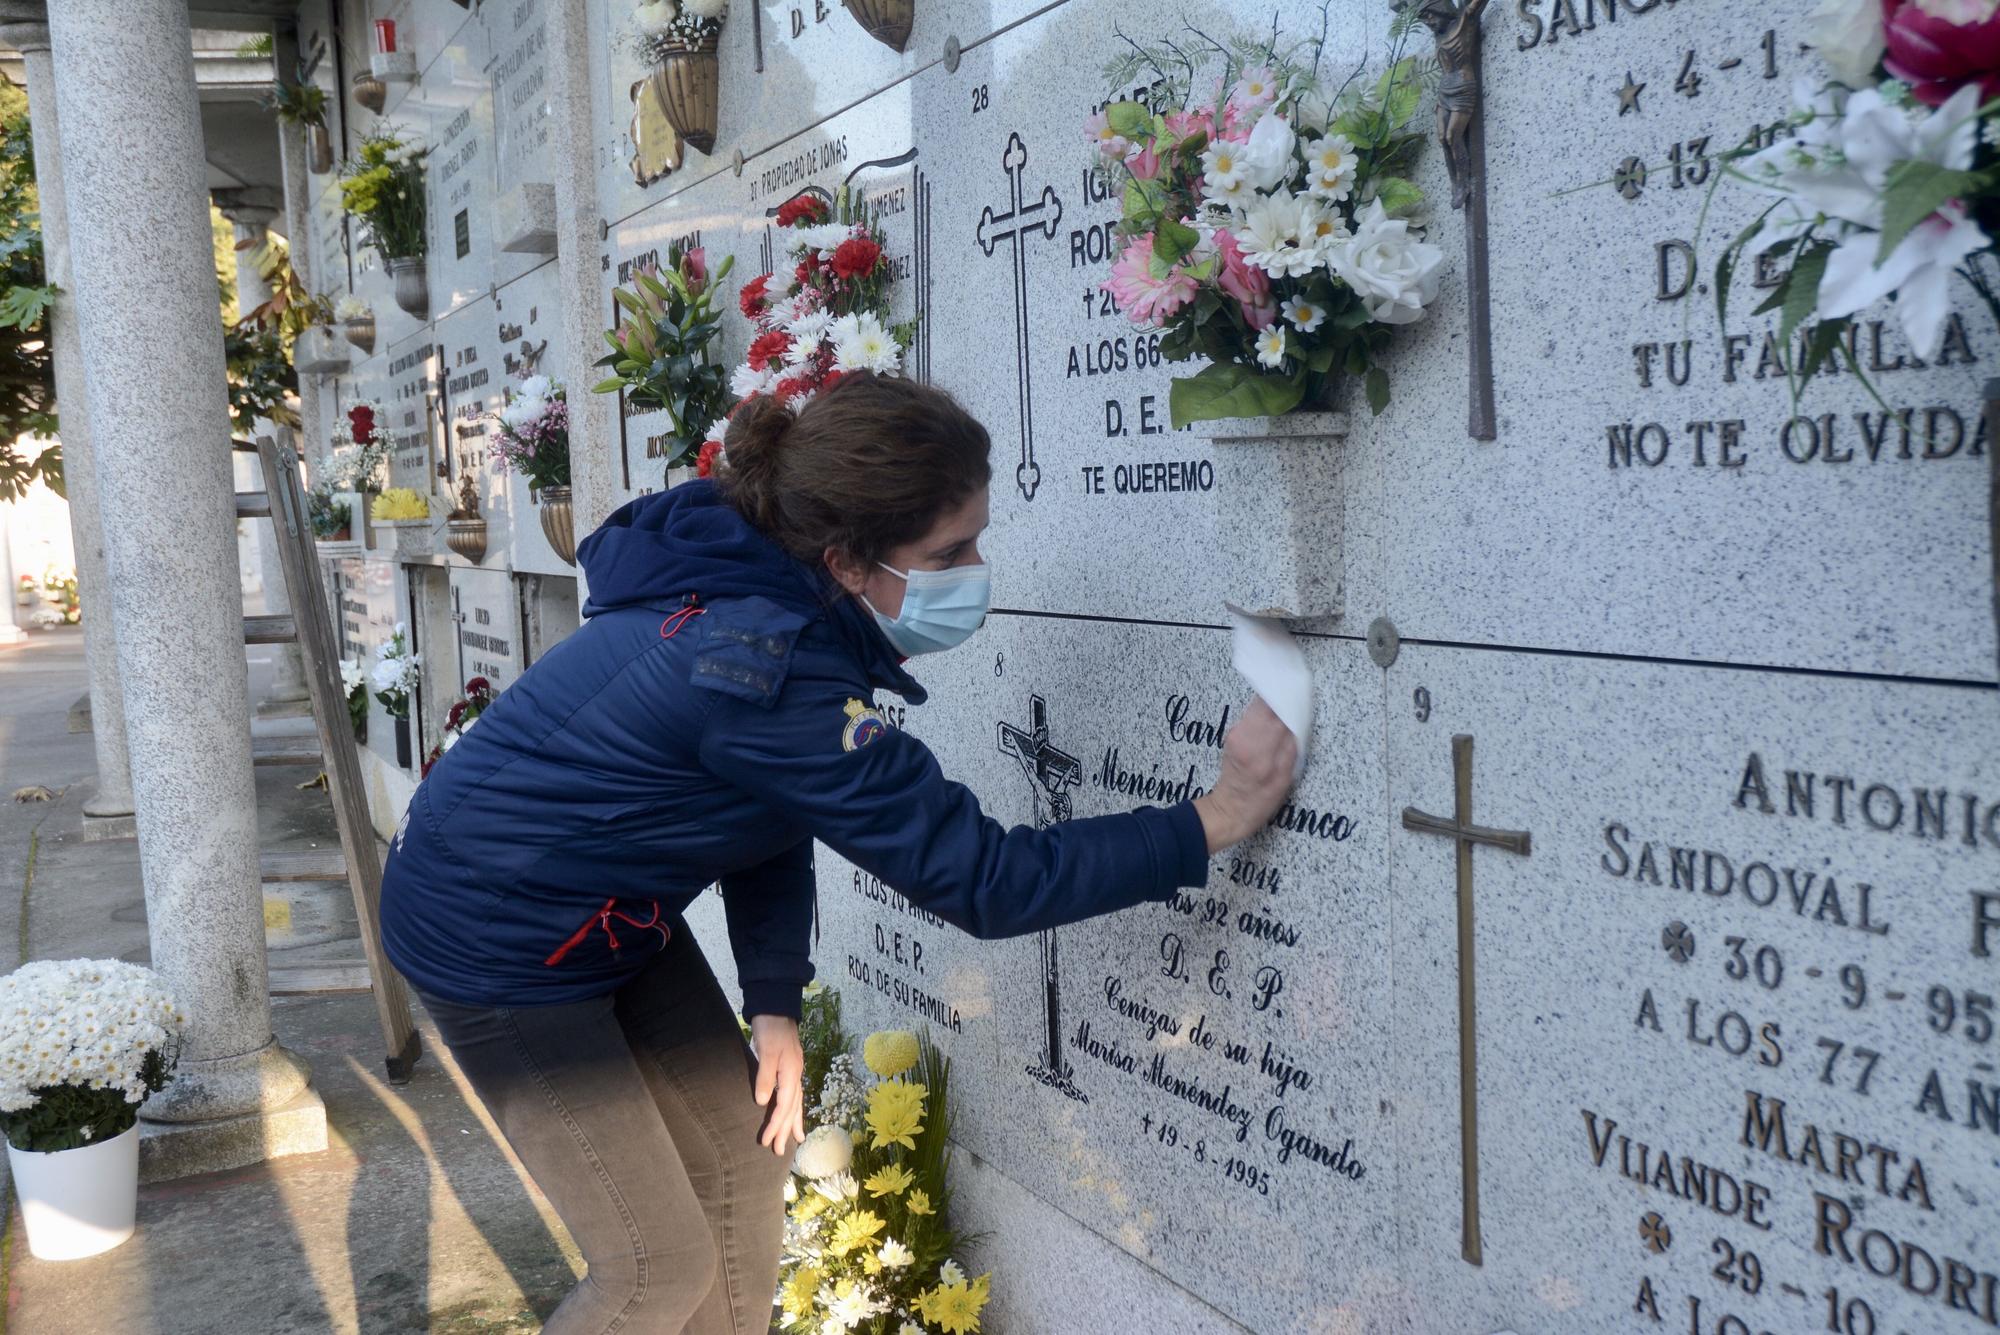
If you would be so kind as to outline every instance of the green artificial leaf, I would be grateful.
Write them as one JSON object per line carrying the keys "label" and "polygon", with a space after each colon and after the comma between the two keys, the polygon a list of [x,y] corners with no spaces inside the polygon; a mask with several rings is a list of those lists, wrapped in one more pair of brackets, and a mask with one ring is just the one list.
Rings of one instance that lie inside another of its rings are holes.
{"label": "green artificial leaf", "polygon": [[614,288],[612,294],[615,302],[643,321],[651,322],[651,313],[641,300],[630,291],[620,288]]}
{"label": "green artificial leaf", "polygon": [[1186,256],[1200,242],[1200,234],[1193,228],[1171,219],[1162,219],[1155,233],[1154,256],[1156,261],[1163,260],[1169,268]]}
{"label": "green artificial leaf", "polygon": [[607,393],[614,392],[624,387],[625,381],[619,377],[612,377],[598,383],[592,387],[592,393]]}
{"label": "green artificial leaf", "polygon": [[1778,342],[1788,348],[1793,334],[1797,328],[1812,312],[1817,304],[1820,285],[1829,257],[1835,248],[1831,242],[1820,241],[1804,251],[1795,262],[1783,287],[1784,300]]}
{"label": "green artificial leaf", "polygon": [[1122,101],[1110,104],[1106,109],[1107,122],[1112,132],[1129,140],[1135,140],[1152,137],[1153,117],[1149,110],[1137,102]]}
{"label": "green artificial leaf", "polygon": [[1161,216],[1167,201],[1167,189],[1160,180],[1142,181],[1135,179],[1127,183],[1122,202],[1125,221],[1129,224],[1136,222],[1142,224],[1137,230],[1149,230]]}
{"label": "green artificial leaf", "polygon": [[1375,183],[1376,198],[1381,202],[1387,214],[1392,217],[1406,217],[1421,209],[1425,201],[1423,191],[1414,183],[1402,177],[1390,176],[1377,179]]}
{"label": "green artificial leaf", "polygon": [[1177,151],[1180,156],[1192,160],[1200,157],[1210,143],[1210,137],[1207,131],[1195,131],[1180,142]]}
{"label": "green artificial leaf", "polygon": [[1953,170],[1933,162],[1918,160],[1906,160],[1898,163],[1889,173],[1884,186],[1884,218],[1876,266],[1884,264],[1914,229],[1951,200],[1970,194],[1980,183],[1980,177],[1973,172]]}
{"label": "green artificial leaf", "polygon": [[1398,129],[1410,120],[1420,104],[1423,88],[1414,57],[1404,57],[1384,72],[1377,84],[1375,101],[1382,109],[1381,114],[1389,129]]}
{"label": "green artificial leaf", "polygon": [[1328,340],[1309,350],[1301,360],[1304,366],[1310,371],[1320,375],[1328,374],[1333,368],[1342,351],[1342,344],[1335,340]]}
{"label": "green artificial leaf", "polygon": [[1785,304],[1792,279],[1796,271],[1794,270],[1759,306],[1753,309],[1752,315],[1766,314],[1779,309]]}
{"label": "green artificial leaf", "polygon": [[1170,388],[1170,421],[1176,429],[1189,423],[1235,417],[1276,416],[1294,409],[1303,399],[1304,387],[1300,378],[1274,375],[1235,363],[1214,364],[1191,377],[1175,377]]}
{"label": "green artificial leaf", "polygon": [[1387,407],[1390,397],[1389,377],[1381,367],[1371,367],[1365,376],[1364,385],[1366,399],[1374,416],[1379,416]]}
{"label": "green artificial leaf", "polygon": [[1853,322],[1848,316],[1824,321],[1814,327],[1800,374],[1800,392],[1820,370],[1834,350],[1842,344],[1844,335]]}

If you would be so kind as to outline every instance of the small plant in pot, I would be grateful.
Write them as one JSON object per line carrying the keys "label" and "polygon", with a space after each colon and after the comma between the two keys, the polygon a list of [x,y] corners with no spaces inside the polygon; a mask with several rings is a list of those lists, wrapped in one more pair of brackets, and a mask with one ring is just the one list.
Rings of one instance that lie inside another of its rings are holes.
{"label": "small plant in pot", "polygon": [[327,97],[324,89],[302,78],[295,82],[278,81],[264,98],[265,104],[283,124],[300,127],[305,136],[309,171],[313,174],[324,174],[332,170],[334,162],[330,133],[326,120]]}
{"label": "small plant in pot", "polygon": [[335,318],[341,323],[346,340],[365,355],[372,355],[376,344],[377,329],[375,312],[370,304],[351,294],[341,297],[334,310]]}
{"label": "small plant in pot", "polygon": [[706,155],[713,152],[717,133],[719,90],[718,46],[727,11],[727,0],[651,0],[634,8],[629,44],[641,61],[653,68],[649,77],[666,118],[683,140]]}
{"label": "small plant in pot", "polygon": [[396,305],[421,320],[429,317],[429,298],[425,261],[427,250],[426,217],[428,148],[391,126],[373,130],[363,141],[355,157],[343,165],[340,180],[343,211],[362,222],[366,242],[381,257],[395,281]]}
{"label": "small plant in pot", "polygon": [[65,1260],[95,1255],[120,1244],[134,1232],[138,1169],[137,1115],[141,1104],[171,1081],[186,1018],[152,970],[120,961],[68,960],[33,962],[0,979],[0,1129],[6,1136],[15,1192],[22,1204],[30,1250],[38,1259]]}
{"label": "small plant in pot", "polygon": [[410,701],[420,682],[421,656],[410,648],[406,623],[398,623],[390,638],[377,647],[370,679],[376,698],[395,722],[396,760],[401,768],[408,769],[412,762],[410,727]]}
{"label": "small plant in pot", "polygon": [[547,376],[535,375],[523,381],[497,416],[498,430],[490,453],[497,472],[519,471],[535,493],[543,532],[555,554],[567,564],[575,565],[575,541],[572,510],[568,414],[565,389]]}
{"label": "small plant in pot", "polygon": [[714,424],[725,417],[732,403],[729,368],[713,360],[710,352],[722,326],[712,296],[734,265],[731,256],[711,275],[702,247],[685,252],[670,248],[666,269],[646,265],[634,271],[632,290],[616,289],[612,295],[624,312],[619,326],[604,335],[613,352],[595,364],[616,372],[593,387],[595,393],[624,391],[635,412],[665,411],[672,425],[674,439],[665,464],[668,469],[693,465]]}

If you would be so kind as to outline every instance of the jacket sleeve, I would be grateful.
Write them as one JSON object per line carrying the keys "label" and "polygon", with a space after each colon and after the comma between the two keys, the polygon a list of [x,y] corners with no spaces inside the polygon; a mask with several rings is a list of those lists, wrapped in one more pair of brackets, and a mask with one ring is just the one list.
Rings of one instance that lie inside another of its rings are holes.
{"label": "jacket sleeve", "polygon": [[747,1018],[761,1014],[802,1018],[801,991],[814,975],[809,948],[816,890],[812,862],[812,840],[807,838],[765,862],[723,876],[720,882],[728,930],[743,998],[742,1014]]}
{"label": "jacket sleeve", "polygon": [[1177,888],[1205,885],[1208,869],[1205,833],[1192,803],[1068,821],[1041,830],[1021,825],[1009,830],[983,814],[971,790],[945,778],[927,746],[906,732],[884,727],[850,751],[846,709],[850,692],[836,683],[793,681],[773,708],[721,697],[707,718],[701,742],[701,760],[711,773],[792,816],[825,844],[921,906],[982,939],[1015,936],[1083,920],[1142,903],[1168,900]]}

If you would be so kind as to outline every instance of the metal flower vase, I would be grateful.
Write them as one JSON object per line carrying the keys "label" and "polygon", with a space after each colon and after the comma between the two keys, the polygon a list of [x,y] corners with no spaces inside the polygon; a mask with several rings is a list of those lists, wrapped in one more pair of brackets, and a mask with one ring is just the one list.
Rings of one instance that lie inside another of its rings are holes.
{"label": "metal flower vase", "polygon": [[707,34],[676,50],[669,51],[648,76],[667,120],[686,143],[705,154],[712,153],[717,134],[719,90],[719,31]]}
{"label": "metal flower vase", "polygon": [[576,563],[576,548],[573,523],[572,502],[572,489],[568,486],[548,486],[540,489],[538,503],[540,520],[543,532],[551,548],[560,559],[573,567]]}
{"label": "metal flower vase", "polygon": [[423,256],[390,258],[386,263],[394,282],[394,298],[399,308],[420,319],[428,319],[430,312],[430,296],[428,288],[426,261]]}
{"label": "metal flower vase", "polygon": [[398,766],[406,771],[412,766],[411,722],[407,717],[396,717],[394,721],[394,736],[396,760]]}
{"label": "metal flower vase", "polygon": [[335,162],[330,132],[324,123],[313,123],[304,126],[306,141],[309,173],[317,175],[322,175],[332,171]]}
{"label": "metal flower vase", "polygon": [[867,34],[899,53],[905,51],[914,23],[915,0],[843,0],[844,5]]}
{"label": "metal flower vase", "polygon": [[372,313],[366,316],[345,320],[343,331],[348,342],[361,351],[364,355],[372,355],[377,341],[377,323],[375,317]]}
{"label": "metal flower vase", "polygon": [[351,83],[352,94],[356,103],[376,114],[380,114],[386,105],[387,85],[370,71],[363,71],[354,76]]}
{"label": "metal flower vase", "polygon": [[480,508],[476,478],[469,471],[462,476],[460,490],[460,505],[447,516],[446,543],[451,550],[474,564],[482,562],[488,546],[487,522]]}
{"label": "metal flower vase", "polygon": [[1342,612],[1345,442],[1351,426],[1344,412],[1302,411],[1271,417],[1221,419],[1203,424],[1213,446],[1218,529],[1228,576],[1227,598],[1248,612],[1291,619],[1328,619]]}

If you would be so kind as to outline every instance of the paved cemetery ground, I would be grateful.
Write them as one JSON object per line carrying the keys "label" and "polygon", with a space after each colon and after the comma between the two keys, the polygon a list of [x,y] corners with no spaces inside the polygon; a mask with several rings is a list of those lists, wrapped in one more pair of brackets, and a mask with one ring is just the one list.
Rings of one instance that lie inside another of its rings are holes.
{"label": "paved cemetery ground", "polygon": [[[278,1039],[308,1059],[328,1112],[331,1147],[323,1153],[141,1188],[138,1235],[106,1256],[70,1263],[39,1262],[28,1255],[19,1214],[8,1191],[0,1331],[55,1335],[430,1331],[452,1335],[536,1329],[580,1269],[572,1245],[450,1070],[439,1063],[434,1032],[420,1014],[427,1052],[411,1084],[393,1089],[381,1077],[382,1051],[368,995],[278,999],[273,1017]],[[86,686],[80,631],[36,631],[25,646],[0,650],[0,972],[35,958],[129,956],[147,943],[136,844],[82,841],[81,810],[93,769],[90,737],[67,731],[67,713]],[[269,766],[259,770],[260,819],[266,848],[323,847],[336,836],[325,794],[296,788],[312,771]],[[52,801],[16,803],[10,794],[33,784],[53,790]],[[268,664],[252,657],[252,699],[269,678]],[[259,721],[258,730],[299,728],[304,720]]]}

